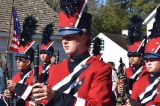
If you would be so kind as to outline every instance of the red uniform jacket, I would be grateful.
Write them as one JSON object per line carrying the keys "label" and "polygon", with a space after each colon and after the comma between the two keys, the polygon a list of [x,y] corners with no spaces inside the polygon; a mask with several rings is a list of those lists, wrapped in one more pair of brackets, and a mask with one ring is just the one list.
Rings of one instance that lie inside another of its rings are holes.
{"label": "red uniform jacket", "polygon": [[160,73],[157,77],[157,75],[147,74],[136,82],[135,83],[133,86],[133,91],[131,95],[131,100],[137,101],[146,106],[150,106],[152,105],[156,106],[160,106],[160,83],[159,85],[160,81]]}
{"label": "red uniform jacket", "polygon": [[[132,79],[138,80],[141,77],[148,73],[147,70],[145,66],[129,67],[129,68],[126,68],[126,76],[127,76],[127,78],[129,78],[129,79],[132,78]],[[138,73],[137,71],[139,71]],[[137,74],[136,73],[137,72]],[[137,75],[137,76],[136,76]]]}
{"label": "red uniform jacket", "polygon": [[[28,103],[29,99],[27,94],[26,96],[26,92],[31,92],[32,87],[27,85],[32,85],[33,83],[33,69],[29,74],[29,75],[24,81],[24,83],[19,83],[20,80],[21,82],[21,72],[18,72],[17,75],[16,73],[12,79],[13,81],[17,83],[17,85],[16,85],[14,90],[15,96],[16,96],[20,99],[23,98],[27,99],[25,103],[26,103],[26,106],[28,106]],[[18,105],[21,103],[17,102],[20,103]]]}
{"label": "red uniform jacket", "polygon": [[[146,67],[144,66],[139,66],[137,67],[130,67],[126,69],[126,75],[129,80],[129,90],[132,91],[133,85],[138,79],[142,77],[148,73]],[[130,91],[130,93],[131,93],[131,92]]]}
{"label": "red uniform jacket", "polygon": [[[111,69],[109,65],[105,63],[94,57],[90,57],[84,65],[80,65],[82,66],[81,70],[72,76],[69,75],[71,75],[75,72],[73,71],[71,74],[70,72],[67,65],[68,63],[68,59],[67,59],[52,67],[49,74],[48,85],[50,88],[51,86],[54,91],[56,89],[54,88],[58,83],[60,88],[55,91],[55,95],[56,94],[52,101],[49,102],[47,106],[112,106],[111,95],[112,92]],[[62,80],[65,78],[70,79],[68,80]]]}

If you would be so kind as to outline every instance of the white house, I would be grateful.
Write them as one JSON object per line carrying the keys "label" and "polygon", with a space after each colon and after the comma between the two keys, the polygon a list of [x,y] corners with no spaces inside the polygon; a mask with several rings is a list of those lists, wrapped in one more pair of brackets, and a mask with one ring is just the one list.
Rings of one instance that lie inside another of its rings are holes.
{"label": "white house", "polygon": [[126,66],[128,67],[129,64],[127,55],[127,51],[120,46],[108,37],[102,33],[101,33],[98,35],[96,36],[100,38],[103,40],[104,40],[104,49],[101,51],[102,55],[103,61],[107,63],[107,62],[111,61],[115,63],[116,68],[118,68],[118,67],[120,63],[119,62],[121,56],[122,58],[122,59]]}
{"label": "white house", "polygon": [[143,24],[145,24],[147,27],[147,36],[148,36],[152,33],[148,30],[152,29],[153,25],[154,21],[155,23],[155,17],[154,19],[157,9],[160,5],[158,5],[148,16],[144,21]]}

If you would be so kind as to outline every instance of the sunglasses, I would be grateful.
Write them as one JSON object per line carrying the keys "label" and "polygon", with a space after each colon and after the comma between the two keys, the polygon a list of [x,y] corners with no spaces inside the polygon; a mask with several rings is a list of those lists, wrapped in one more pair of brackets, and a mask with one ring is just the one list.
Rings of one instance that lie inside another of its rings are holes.
{"label": "sunglasses", "polygon": [[26,59],[18,57],[16,57],[16,61],[24,62],[28,61]]}

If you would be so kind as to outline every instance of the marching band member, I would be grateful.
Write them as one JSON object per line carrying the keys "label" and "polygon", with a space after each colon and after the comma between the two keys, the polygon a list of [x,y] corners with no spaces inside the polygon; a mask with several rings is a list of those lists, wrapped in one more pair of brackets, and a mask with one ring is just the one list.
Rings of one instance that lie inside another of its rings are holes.
{"label": "marching band member", "polygon": [[9,97],[10,97],[10,91],[14,93],[13,94],[12,96],[17,97],[16,106],[21,106],[26,104],[27,106],[28,102],[27,102],[22,99],[27,99],[26,93],[24,92],[27,92],[31,90],[31,87],[27,85],[32,85],[33,81],[33,71],[31,67],[34,57],[34,49],[32,47],[35,42],[35,41],[32,40],[32,35],[35,33],[37,20],[34,17],[30,16],[29,16],[25,18],[25,21],[23,25],[23,30],[19,39],[19,47],[18,52],[15,57],[16,59],[16,61],[17,67],[19,71],[14,75],[12,79],[7,81],[7,86],[11,89],[9,90],[7,88],[4,92],[4,96]]}
{"label": "marching band member", "polygon": [[[48,102],[47,106],[94,106],[92,105],[99,106],[111,106],[113,105],[111,100],[112,86],[111,75],[112,75],[110,66],[102,61],[93,56],[90,56],[88,50],[90,45],[91,25],[91,15],[82,10],[79,11],[80,5],[83,9],[85,6],[84,0],[77,1],[77,5],[74,1],[73,6],[68,0],[60,2],[64,5],[61,5],[62,10],[59,14],[59,25],[60,29],[58,34],[62,36],[62,43],[65,53],[70,57],[66,59],[57,64],[50,68],[48,82],[48,86],[44,85],[45,84],[38,83],[33,86],[33,89],[32,94],[35,99],[35,101],[48,100]],[[34,106],[34,102],[30,102],[30,106]],[[80,4],[83,3],[84,5]]]}
{"label": "marching band member", "polygon": [[[142,34],[142,30],[141,29],[143,20],[139,17],[140,16],[135,15],[130,19],[130,21],[128,29],[128,35],[127,39],[128,43],[128,57],[130,66],[127,68],[125,68],[125,72],[124,72],[126,76],[127,80],[128,92],[124,87],[124,81],[123,76],[120,76],[120,81],[119,79],[118,85],[116,89],[118,93],[118,95],[123,95],[124,97],[126,92],[128,97],[132,92],[133,85],[135,81],[136,81],[142,76],[145,74],[146,74],[146,68],[144,66],[142,59],[143,54],[146,40]],[[122,104],[125,104],[125,101],[127,100],[124,100]],[[129,99],[129,97],[126,98]]]}
{"label": "marching band member", "polygon": [[50,37],[53,33],[53,23],[49,23],[51,24],[48,24],[45,28],[43,32],[42,38],[42,42],[40,48],[40,60],[42,61],[42,65],[39,66],[39,70],[41,73],[40,78],[40,82],[47,84],[48,74],[48,70],[50,69],[51,63],[51,59],[54,52],[54,48],[52,47],[53,41],[50,40]]}
{"label": "marching band member", "polygon": [[157,12],[155,17],[155,21],[153,25],[153,29],[151,31],[151,35],[149,36],[149,40],[147,44],[146,44],[144,56],[145,62],[146,67],[149,74],[146,75],[140,79],[136,82],[135,83],[133,87],[133,92],[131,96],[131,105],[136,106],[140,105],[151,106],[159,106],[160,104],[160,93],[159,95],[160,89],[160,83],[159,85],[160,79],[160,8],[157,8]]}

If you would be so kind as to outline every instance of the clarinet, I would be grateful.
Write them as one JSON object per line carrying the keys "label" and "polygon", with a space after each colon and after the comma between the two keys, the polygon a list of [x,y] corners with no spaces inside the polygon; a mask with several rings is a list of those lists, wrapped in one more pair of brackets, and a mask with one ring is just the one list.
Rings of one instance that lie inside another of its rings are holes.
{"label": "clarinet", "polygon": [[124,84],[124,98],[123,96],[124,101],[128,100],[130,98],[129,87],[129,81],[126,75],[126,74],[125,72],[123,76],[125,77],[123,78]]}
{"label": "clarinet", "polygon": [[125,105],[126,100],[129,99],[130,94],[129,96],[129,90],[128,81],[125,71],[124,72],[125,68],[124,70],[125,65],[122,60],[122,58],[120,58],[120,62],[119,60],[120,64],[119,66],[120,76],[123,76],[124,88],[124,90],[122,94],[120,94],[120,96],[121,106]]}
{"label": "clarinet", "polygon": [[4,67],[3,65],[4,72],[3,70],[4,77],[5,89],[8,89],[10,92],[10,98],[6,98],[6,99],[8,106],[14,106],[13,99],[13,93],[7,85],[7,80],[11,79],[11,77],[10,77],[7,63],[7,57],[6,57],[8,53],[6,53],[5,57],[6,61],[2,61],[4,62]]}
{"label": "clarinet", "polygon": [[34,84],[38,82],[39,80],[39,76],[38,78],[39,74],[39,45],[37,45],[35,50],[34,61]]}
{"label": "clarinet", "polygon": [[[37,45],[35,50],[34,59],[34,77],[33,84],[40,82],[39,81],[39,45]],[[36,105],[34,106],[39,106],[38,102],[37,104],[34,100],[34,98],[31,98],[33,99],[31,100],[35,102],[35,105],[36,103]]]}

